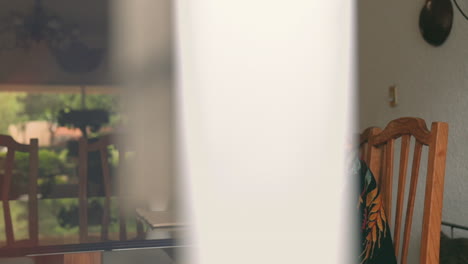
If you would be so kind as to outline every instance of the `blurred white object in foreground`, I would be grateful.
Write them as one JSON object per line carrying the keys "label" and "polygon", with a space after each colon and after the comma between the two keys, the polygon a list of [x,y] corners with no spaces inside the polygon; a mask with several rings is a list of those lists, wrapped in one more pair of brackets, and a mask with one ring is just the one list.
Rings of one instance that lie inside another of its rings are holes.
{"label": "blurred white object in foreground", "polygon": [[179,140],[186,199],[194,225],[194,241],[197,245],[190,259],[191,263],[209,264],[252,263],[351,263],[358,257],[352,254],[354,221],[349,204],[352,199],[350,180],[345,173],[345,141],[353,134],[354,62],[354,1],[340,0],[319,1],[213,0],[178,0],[176,5],[179,82],[177,93]]}

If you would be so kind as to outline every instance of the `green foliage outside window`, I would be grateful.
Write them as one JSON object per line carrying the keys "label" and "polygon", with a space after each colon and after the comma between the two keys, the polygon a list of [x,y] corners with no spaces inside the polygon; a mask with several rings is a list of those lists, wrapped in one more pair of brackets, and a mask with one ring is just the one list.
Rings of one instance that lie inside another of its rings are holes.
{"label": "green foliage outside window", "polygon": [[[63,177],[59,177],[62,175],[73,174],[74,164],[66,160],[66,156],[63,155],[52,150],[44,149],[40,149],[38,154],[39,162],[38,174],[39,194],[43,197],[47,197],[50,193],[54,185],[64,183]],[[13,172],[14,176],[13,179],[13,183],[11,187],[11,195],[15,197],[16,196],[27,193],[27,188],[29,181],[29,153],[15,152],[15,168]],[[0,153],[0,168],[5,168],[4,164],[6,157],[6,152]]]}

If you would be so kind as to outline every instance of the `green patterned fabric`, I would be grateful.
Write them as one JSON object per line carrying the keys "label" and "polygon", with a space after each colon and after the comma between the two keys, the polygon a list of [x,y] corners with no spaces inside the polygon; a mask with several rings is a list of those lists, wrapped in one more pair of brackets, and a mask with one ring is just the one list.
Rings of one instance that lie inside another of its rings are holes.
{"label": "green patterned fabric", "polygon": [[358,201],[359,214],[360,218],[359,222],[361,231],[359,263],[362,264],[397,264],[390,231],[381,199],[380,192],[375,179],[372,173],[363,161],[358,161],[353,169],[359,175],[360,181],[360,193]]}

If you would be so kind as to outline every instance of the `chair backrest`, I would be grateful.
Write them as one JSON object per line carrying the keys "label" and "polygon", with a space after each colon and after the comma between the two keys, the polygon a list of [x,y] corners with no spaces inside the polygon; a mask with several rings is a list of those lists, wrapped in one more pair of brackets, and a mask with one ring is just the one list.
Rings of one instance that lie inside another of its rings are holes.
{"label": "chair backrest", "polygon": [[38,139],[31,139],[29,145],[17,143],[11,136],[4,135],[0,135],[0,146],[8,148],[7,149],[6,159],[2,183],[1,197],[3,208],[7,247],[16,243],[13,228],[10,205],[9,203],[11,186],[12,182],[15,157],[15,152],[22,152],[29,153],[28,194],[28,223],[29,239],[26,241],[31,245],[37,245],[38,241],[38,210],[37,187],[38,163]]}
{"label": "chair backrest", "polygon": [[[101,136],[96,142],[89,143],[87,138],[81,138],[79,142],[79,158],[78,162],[79,174],[79,216],[80,238],[80,242],[87,242],[88,240],[88,183],[88,156],[90,152],[99,152],[100,156],[105,199],[102,218],[101,239],[104,241],[109,239],[108,228],[109,230],[111,207],[111,196],[115,195],[118,197],[119,217],[119,225],[120,223],[119,236],[119,240],[126,240],[127,236],[125,206],[126,202],[123,193],[125,187],[120,185],[116,193],[112,192],[112,186],[115,185],[111,180],[109,158],[108,150],[110,146],[116,146],[113,136],[109,135]],[[140,236],[143,231],[141,223],[137,223],[137,229]],[[118,149],[120,153],[124,153],[120,146]],[[123,159],[124,158],[119,158],[119,164]]]}
{"label": "chair backrest", "polygon": [[[432,123],[430,132],[423,119],[404,117],[392,121],[382,130],[375,127],[368,128],[360,135],[360,156],[367,164],[375,176],[382,194],[385,210],[390,224],[391,222],[393,183],[394,154],[395,140],[401,137],[401,151],[399,157],[398,183],[397,190],[394,233],[393,237],[396,256],[399,257],[399,250],[401,245],[401,263],[407,263],[408,251],[419,172],[423,147],[428,147],[427,173],[425,190],[420,254],[420,263],[439,264],[439,258],[441,222],[444,185],[445,167],[448,138],[448,123],[438,122]],[[405,194],[406,190],[406,182],[411,144],[411,138],[414,138],[414,144],[410,183],[408,194],[404,224],[403,238],[399,237],[403,227],[402,220]]]}
{"label": "chair backrest", "polygon": [[110,170],[108,160],[108,147],[112,144],[110,136],[107,135],[100,138],[95,142],[89,143],[87,138],[81,138],[79,141],[79,157],[78,161],[79,183],[79,216],[80,238],[80,242],[88,242],[88,156],[90,152],[99,152],[100,156],[105,198],[102,220],[101,239],[106,241],[108,238],[108,228],[110,220],[111,193]]}

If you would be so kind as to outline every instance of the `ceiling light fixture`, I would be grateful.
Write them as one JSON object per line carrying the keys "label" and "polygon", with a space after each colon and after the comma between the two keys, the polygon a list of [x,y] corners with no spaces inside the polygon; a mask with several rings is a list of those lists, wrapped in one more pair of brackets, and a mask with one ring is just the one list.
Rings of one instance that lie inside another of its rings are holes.
{"label": "ceiling light fixture", "polygon": [[99,65],[103,54],[103,49],[90,49],[84,42],[79,39],[81,33],[78,27],[71,23],[66,23],[63,19],[56,15],[49,12],[44,7],[41,0],[35,0],[32,10],[27,14],[23,14],[19,12],[13,12],[5,18],[0,20],[0,51],[20,49],[28,50],[42,42],[44,42],[52,53],[56,58],[59,65],[66,71],[80,73],[92,71]]}

